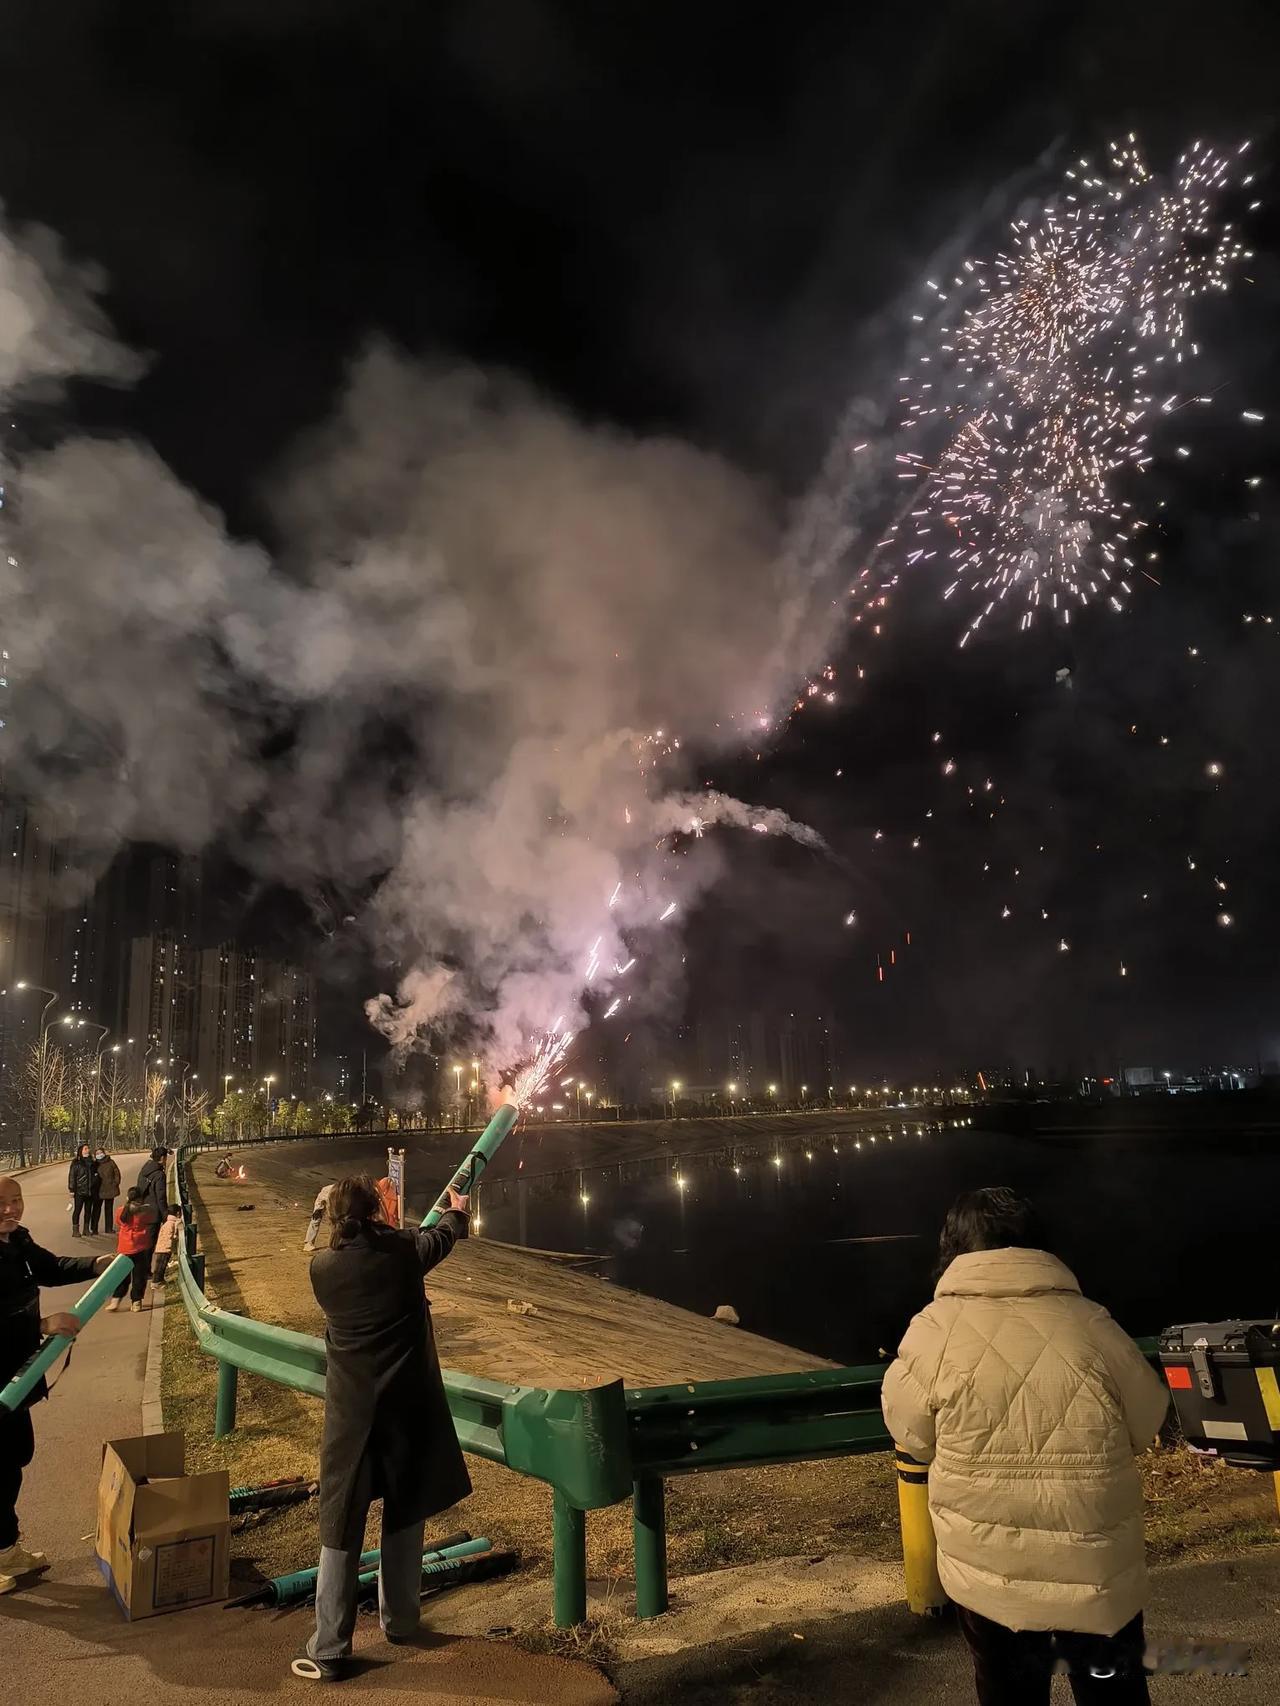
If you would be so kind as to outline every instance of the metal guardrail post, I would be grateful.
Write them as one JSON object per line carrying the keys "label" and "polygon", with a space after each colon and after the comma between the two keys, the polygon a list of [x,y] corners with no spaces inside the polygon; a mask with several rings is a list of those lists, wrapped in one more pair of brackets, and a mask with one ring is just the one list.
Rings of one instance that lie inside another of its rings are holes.
{"label": "metal guardrail post", "polygon": [[225,1360],[218,1360],[217,1390],[215,1412],[214,1437],[221,1438],[233,1430],[236,1424],[238,1373],[237,1365]]}
{"label": "metal guardrail post", "polygon": [[636,1615],[643,1619],[656,1617],[668,1610],[668,1597],[664,1482],[659,1476],[640,1476],[635,1480],[633,1490],[633,1530]]}
{"label": "metal guardrail post", "polygon": [[586,1619],[586,1548],[585,1513],[571,1504],[558,1487],[553,1492],[553,1597],[555,1625],[559,1628],[571,1628]]}
{"label": "metal guardrail post", "polygon": [[928,1468],[899,1447],[895,1449],[898,1495],[906,1593],[909,1609],[917,1615],[939,1615],[948,1603],[938,1575],[936,1542],[928,1505]]}

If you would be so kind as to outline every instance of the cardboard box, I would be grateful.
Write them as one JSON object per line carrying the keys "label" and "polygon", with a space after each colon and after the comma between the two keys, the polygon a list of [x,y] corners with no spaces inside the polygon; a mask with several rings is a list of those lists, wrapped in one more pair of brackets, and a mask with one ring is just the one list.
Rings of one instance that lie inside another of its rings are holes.
{"label": "cardboard box", "polygon": [[223,1600],[227,1597],[229,1577],[229,1476],[225,1470],[190,1476],[184,1473],[185,1438],[179,1433],[165,1433],[105,1444],[98,1496],[96,1548],[100,1566],[127,1618],[136,1620],[165,1612]]}

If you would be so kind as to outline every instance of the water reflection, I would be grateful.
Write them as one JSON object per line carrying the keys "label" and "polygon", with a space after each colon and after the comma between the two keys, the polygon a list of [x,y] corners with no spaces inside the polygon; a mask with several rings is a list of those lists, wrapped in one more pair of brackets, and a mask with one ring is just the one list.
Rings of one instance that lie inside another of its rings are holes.
{"label": "water reflection", "polygon": [[[1040,1140],[979,1131],[968,1116],[931,1122],[888,1121],[874,1129],[739,1141],[715,1151],[615,1161],[487,1181],[482,1189],[484,1235],[529,1247],[584,1253],[593,1259],[592,1272],[710,1316],[721,1303],[737,1309],[744,1327],[841,1361],[862,1362],[895,1345],[906,1322],[931,1293],[938,1227],[946,1207],[960,1189],[1003,1182],[1034,1196],[1045,1215],[1051,1244],[1076,1269],[1084,1286],[1132,1332],[1150,1332],[1173,1320],[1270,1313],[1280,1297],[1263,1209],[1280,1177],[1280,1157],[1245,1140],[1133,1140],[1117,1136]],[[1233,1154],[1248,1155],[1250,1190],[1240,1192],[1237,1171],[1220,1163]],[[1186,1148],[1186,1165],[1170,1168],[1169,1150]],[[1206,1165],[1206,1146],[1219,1164]]]}

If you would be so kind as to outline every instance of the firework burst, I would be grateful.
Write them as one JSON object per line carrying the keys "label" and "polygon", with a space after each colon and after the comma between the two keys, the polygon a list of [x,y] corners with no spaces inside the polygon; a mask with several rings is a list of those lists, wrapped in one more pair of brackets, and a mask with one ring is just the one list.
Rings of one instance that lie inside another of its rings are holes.
{"label": "firework burst", "polygon": [[903,430],[933,447],[898,455],[900,478],[920,481],[916,496],[885,537],[908,566],[933,562],[946,571],[945,599],[959,592],[977,596],[981,606],[964,630],[961,645],[1003,604],[1018,608],[1023,629],[1042,611],[1069,622],[1072,608],[1100,601],[1120,610],[1142,568],[1137,537],[1145,524],[1117,493],[1117,475],[1149,466],[1152,419],[1209,399],[1178,393],[1181,363],[1199,352],[1187,335],[1186,304],[1207,291],[1226,289],[1233,269],[1249,253],[1231,225],[1217,220],[1215,210],[1233,182],[1233,168],[1249,144],[1230,157],[1194,142],[1168,182],[1152,176],[1132,139],[1112,145],[1100,169],[1080,160],[1038,218],[1014,220],[1010,245],[987,264],[966,259],[948,284],[929,281],[945,320],[905,381]]}

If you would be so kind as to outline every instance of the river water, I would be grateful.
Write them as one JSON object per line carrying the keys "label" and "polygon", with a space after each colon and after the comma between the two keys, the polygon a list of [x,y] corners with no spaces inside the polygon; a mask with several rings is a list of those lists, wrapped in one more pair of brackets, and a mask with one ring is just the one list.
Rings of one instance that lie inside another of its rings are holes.
{"label": "river water", "polygon": [[895,1346],[908,1319],[931,1295],[938,1229],[947,1205],[963,1188],[1006,1183],[1032,1197],[1042,1212],[1050,1246],[1075,1270],[1085,1290],[1137,1336],[1173,1322],[1280,1313],[1280,1249],[1275,1234],[1280,1145],[1271,1138],[1165,1134],[1032,1137],[984,1131],[964,1120],[923,1123],[908,1119],[879,1128],[813,1136],[641,1166],[625,1163],[485,1185],[481,1195],[483,1234],[534,1248],[597,1253],[604,1277],[709,1316],[722,1303],[736,1308],[743,1327],[843,1363],[871,1362]]}

